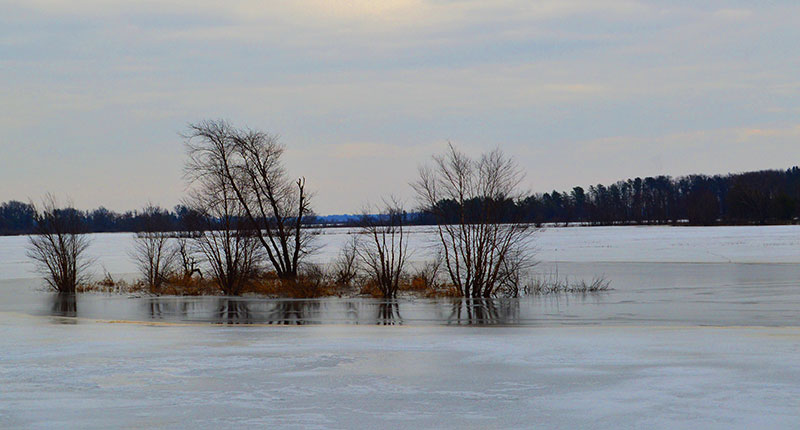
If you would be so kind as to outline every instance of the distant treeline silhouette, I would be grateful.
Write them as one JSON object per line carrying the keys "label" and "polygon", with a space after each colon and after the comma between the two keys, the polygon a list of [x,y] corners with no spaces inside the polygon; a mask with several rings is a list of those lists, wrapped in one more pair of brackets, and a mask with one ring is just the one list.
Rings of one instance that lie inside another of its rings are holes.
{"label": "distant treeline silhouette", "polygon": [[[795,166],[787,170],[767,170],[712,176],[695,174],[676,178],[661,176],[622,180],[610,185],[593,185],[586,189],[576,186],[570,191],[533,194],[520,201],[507,200],[498,205],[487,205],[477,200],[468,201],[466,214],[468,223],[472,219],[478,220],[485,207],[491,206],[496,213],[491,217],[502,221],[521,220],[536,224],[555,223],[580,223],[594,225],[635,224],[684,224],[697,225],[780,224],[796,222],[800,216],[800,168]],[[437,205],[436,211],[446,214],[450,223],[459,223],[458,203],[450,200],[441,200]],[[436,224],[429,214],[416,214],[408,221],[412,224]]]}
{"label": "distant treeline silhouette", "polygon": [[[159,230],[166,231],[175,231],[182,230],[197,224],[198,215],[186,207],[180,205],[175,207],[173,211],[161,208],[156,208],[152,211],[128,211],[120,214],[102,207],[89,211],[82,211],[75,209],[58,209],[58,211],[73,211],[83,223],[87,232],[134,232],[143,231],[145,225],[157,225]],[[34,231],[34,223],[35,211],[33,205],[17,201],[10,201],[0,205],[0,234],[8,235],[15,234],[28,234]]]}
{"label": "distant treeline silhouette", "polygon": [[642,224],[663,224],[688,223],[693,225],[790,223],[796,221],[800,215],[800,169],[796,166],[786,170],[766,170],[714,176],[692,175],[675,178],[663,176],[629,179],[606,186],[598,184],[585,189],[577,186],[569,192],[554,192],[533,195],[514,205],[519,210],[533,223],[559,222],[580,222],[597,225],[609,225],[619,223]]}
{"label": "distant treeline silhouette", "polygon": [[[796,222],[800,216],[800,169],[796,166],[786,170],[766,170],[723,175],[691,175],[675,178],[663,176],[629,179],[606,185],[592,185],[587,188],[575,187],[570,191],[533,194],[520,201],[509,200],[498,206],[500,213],[494,214],[494,219],[523,219],[532,223],[582,223],[594,225],[633,224],[673,224],[686,223],[694,225],[779,224]],[[200,215],[185,206],[179,205],[172,210],[157,208],[153,211],[130,211],[118,213],[102,207],[89,211],[62,209],[75,212],[90,232],[140,232],[145,224],[160,226],[165,231],[195,230]],[[35,211],[31,204],[15,201],[0,204],[0,235],[29,234],[33,232]],[[361,215],[337,215],[310,218],[305,222],[312,225],[357,225]],[[427,225],[436,223],[432,216],[424,213],[409,213],[407,219],[408,224]],[[452,213],[453,222],[457,221],[458,211],[455,202],[444,200],[438,203],[441,213]],[[486,206],[479,201],[472,201],[476,215]]]}

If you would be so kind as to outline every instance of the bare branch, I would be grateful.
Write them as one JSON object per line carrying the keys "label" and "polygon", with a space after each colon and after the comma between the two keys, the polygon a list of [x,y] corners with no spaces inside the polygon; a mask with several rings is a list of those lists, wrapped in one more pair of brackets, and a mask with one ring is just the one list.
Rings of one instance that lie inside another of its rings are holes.
{"label": "bare branch", "polygon": [[501,287],[504,291],[509,284],[518,281],[519,274],[532,264],[532,257],[526,245],[535,230],[529,224],[522,222],[514,208],[515,200],[521,198],[520,186],[524,177],[523,173],[512,159],[504,155],[499,149],[483,154],[475,160],[458,151],[452,143],[444,155],[433,156],[433,166],[420,168],[418,180],[412,185],[424,210],[435,217],[438,227],[438,233],[443,262],[452,283],[465,297],[489,297],[497,294]]}

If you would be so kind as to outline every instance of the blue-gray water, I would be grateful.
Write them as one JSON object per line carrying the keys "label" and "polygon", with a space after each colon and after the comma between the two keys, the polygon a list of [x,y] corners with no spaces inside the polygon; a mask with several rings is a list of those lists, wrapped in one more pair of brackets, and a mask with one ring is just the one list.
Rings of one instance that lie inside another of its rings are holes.
{"label": "blue-gray water", "polygon": [[62,297],[42,289],[38,280],[0,280],[0,311],[24,312],[29,314],[109,320],[118,320],[234,324],[327,324],[476,325],[687,325],[738,326],[800,326],[800,265],[789,264],[583,263],[540,264],[538,271],[545,273],[557,273],[561,278],[584,279],[603,274],[611,283],[611,290],[594,294],[557,294],[509,299],[468,300],[450,299],[400,299],[390,302],[368,298],[326,298],[310,300],[271,299],[251,297],[130,297],[125,295],[79,294],[76,298]]}
{"label": "blue-gray water", "polygon": [[[393,303],[363,298],[334,298],[306,301],[213,297],[139,297],[93,294],[64,297],[42,290],[24,255],[25,238],[0,238],[0,429],[144,429],[293,428],[302,429],[443,428],[752,429],[795,429],[800,421],[800,259],[796,226],[745,228],[649,228],[553,229],[540,236],[540,272],[578,280],[604,274],[613,289],[603,294],[561,295],[480,301],[401,299]],[[130,274],[129,235],[96,235],[93,250],[99,264],[116,275]],[[328,235],[327,259],[348,236],[336,232]]]}

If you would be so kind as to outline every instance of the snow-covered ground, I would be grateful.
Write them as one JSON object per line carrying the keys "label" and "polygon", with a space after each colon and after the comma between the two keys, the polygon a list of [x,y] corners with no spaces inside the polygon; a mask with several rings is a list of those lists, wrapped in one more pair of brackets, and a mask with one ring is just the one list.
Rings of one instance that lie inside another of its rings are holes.
{"label": "snow-covered ground", "polygon": [[[541,272],[586,278],[605,273],[615,290],[603,295],[536,297],[472,308],[461,302],[420,300],[397,302],[387,327],[373,325],[387,322],[382,304],[366,299],[334,299],[310,302],[218,298],[129,298],[122,296],[83,295],[71,306],[40,290],[25,252],[26,237],[0,237],[0,428],[151,429],[254,427],[337,429],[364,428],[661,428],[666,429],[797,428],[800,414],[800,227],[598,227],[554,228],[541,231],[535,241]],[[135,272],[129,256],[131,234],[94,234],[91,251],[97,258],[95,273],[105,270],[117,275]],[[346,229],[323,230],[318,262],[331,258],[348,238]],[[414,230],[415,259],[422,260],[430,251],[431,235],[426,227]],[[317,324],[304,326],[266,326],[283,318]],[[500,326],[463,326],[478,323]]]}
{"label": "snow-covered ground", "polygon": [[[531,245],[531,251],[536,253],[536,258],[543,262],[641,262],[664,263],[800,263],[800,226],[683,227],[657,226],[617,226],[613,227],[576,227],[543,229],[537,233]],[[90,252],[96,259],[94,271],[101,276],[104,270],[114,274],[134,273],[135,268],[129,256],[133,235],[126,233],[92,234]],[[34,269],[26,255],[27,238],[23,236],[0,237],[0,279],[30,278],[34,276]],[[331,261],[349,239],[351,230],[343,228],[323,229],[316,243],[320,248],[313,259],[319,262]],[[431,227],[409,228],[414,261],[424,260],[430,254],[436,238]]]}

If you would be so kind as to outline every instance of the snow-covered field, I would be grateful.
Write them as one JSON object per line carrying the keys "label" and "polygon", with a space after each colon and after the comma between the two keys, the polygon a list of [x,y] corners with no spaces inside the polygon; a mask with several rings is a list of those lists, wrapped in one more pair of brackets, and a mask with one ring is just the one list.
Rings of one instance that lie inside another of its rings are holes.
{"label": "snow-covered field", "polygon": [[[464,326],[478,321],[464,303],[447,301],[401,301],[393,311],[392,326],[380,326],[381,304],[367,299],[338,299],[304,303],[216,298],[132,298],[89,295],[78,297],[76,309],[66,310],[46,292],[35,290],[38,283],[25,256],[25,237],[0,237],[0,428],[290,428],[346,429],[353,428],[661,428],[666,429],[797,428],[800,415],[800,227],[666,227],[552,228],[540,232],[535,242],[541,272],[558,271],[562,276],[589,277],[605,273],[615,290],[603,295],[534,297],[480,308],[486,322],[500,326]],[[123,275],[135,272],[128,256],[131,234],[94,234],[91,251],[97,258],[96,271]],[[346,229],[324,230],[318,262],[330,258],[348,238]],[[415,259],[425,259],[432,236],[423,228],[414,230]],[[317,325],[269,327],[287,309],[291,316]]]}
{"label": "snow-covered field", "polygon": [[[546,228],[537,233],[530,249],[541,262],[641,262],[664,263],[800,263],[800,226],[685,227],[653,226],[622,226],[618,227],[588,227]],[[113,274],[127,274],[136,271],[129,255],[133,234],[117,233],[113,234],[93,234],[90,252],[96,258],[95,271],[102,276],[103,269]],[[32,265],[25,255],[26,236],[0,237],[0,279],[29,278],[35,276]],[[350,230],[343,228],[323,229],[316,244],[322,246],[313,259],[319,262],[330,261],[348,240]],[[429,256],[436,238],[431,227],[411,228],[411,248],[415,251],[411,259],[422,260]]]}

